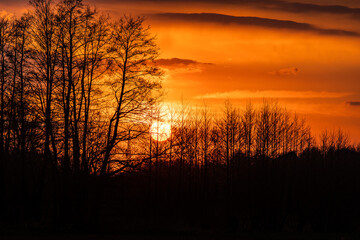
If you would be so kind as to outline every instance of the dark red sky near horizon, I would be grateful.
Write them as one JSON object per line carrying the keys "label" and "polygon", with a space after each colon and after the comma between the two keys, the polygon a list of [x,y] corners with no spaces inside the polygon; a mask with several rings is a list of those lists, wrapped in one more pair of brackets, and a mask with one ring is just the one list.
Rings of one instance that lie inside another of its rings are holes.
{"label": "dark red sky near horizon", "polygon": [[[325,128],[332,129],[343,128],[350,136],[353,141],[360,142],[360,0],[355,0],[241,0],[127,0],[83,1],[97,7],[101,11],[115,18],[127,14],[145,16],[152,32],[156,34],[161,53],[159,63],[165,70],[164,85],[168,93],[165,102],[176,103],[183,99],[191,104],[200,105],[205,101],[208,105],[218,110],[228,98],[241,107],[250,99],[256,104],[262,102],[263,98],[276,99],[290,111],[295,111],[308,120],[315,134],[319,134]],[[27,0],[16,0],[8,1],[0,0],[0,11],[18,15],[30,8]]]}

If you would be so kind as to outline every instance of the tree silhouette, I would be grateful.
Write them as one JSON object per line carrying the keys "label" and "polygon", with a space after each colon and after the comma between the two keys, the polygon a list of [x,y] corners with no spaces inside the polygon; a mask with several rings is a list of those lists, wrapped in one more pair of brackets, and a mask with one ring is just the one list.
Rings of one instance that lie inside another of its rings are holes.
{"label": "tree silhouette", "polygon": [[154,91],[160,89],[160,83],[152,77],[158,77],[161,73],[156,67],[149,65],[149,62],[155,60],[158,54],[158,49],[154,41],[154,38],[150,36],[149,29],[143,27],[143,18],[132,18],[126,16],[114,24],[113,38],[111,44],[113,47],[111,54],[113,63],[113,76],[115,81],[110,81],[109,84],[113,90],[115,99],[115,108],[108,123],[108,129],[106,135],[106,142],[104,152],[104,156],[101,168],[100,174],[105,176],[108,166],[111,152],[117,143],[122,140],[126,139],[126,130],[124,135],[119,134],[119,129],[124,129],[122,125],[127,125],[124,123],[130,119],[135,119],[140,115],[144,116],[158,97]]}

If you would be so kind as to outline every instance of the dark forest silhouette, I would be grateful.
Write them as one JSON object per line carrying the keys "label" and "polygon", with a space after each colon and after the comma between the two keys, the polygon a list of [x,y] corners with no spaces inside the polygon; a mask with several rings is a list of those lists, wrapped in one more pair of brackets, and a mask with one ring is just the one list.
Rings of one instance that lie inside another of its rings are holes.
{"label": "dark forest silhouette", "polygon": [[0,231],[23,230],[46,230],[99,232],[150,231],[194,231],[198,230],[235,232],[246,231],[358,231],[360,227],[360,147],[351,146],[348,136],[341,131],[323,131],[318,145],[305,121],[273,101],[266,101],[257,109],[250,102],[243,111],[226,101],[222,114],[211,112],[208,107],[192,108],[184,104],[174,110],[169,110],[172,135],[165,141],[156,141],[150,136],[149,129],[153,121],[163,121],[159,105],[162,96],[161,83],[162,71],[155,66],[158,48],[143,19],[125,16],[115,22],[78,0],[51,1],[47,0],[31,0],[32,11],[17,18],[5,15],[0,17],[0,92],[1,96],[0,127]]}

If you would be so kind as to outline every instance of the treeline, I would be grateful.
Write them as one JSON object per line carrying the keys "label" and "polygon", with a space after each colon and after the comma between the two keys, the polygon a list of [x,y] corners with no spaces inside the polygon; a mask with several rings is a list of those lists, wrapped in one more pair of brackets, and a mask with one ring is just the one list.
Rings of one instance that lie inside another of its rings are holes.
{"label": "treeline", "polygon": [[[115,177],[109,186],[107,191],[119,205],[109,203],[109,208],[118,213],[124,215],[124,222],[129,221],[140,229],[149,228],[149,221],[161,229],[185,229],[196,232],[201,228],[204,232],[216,230],[229,232],[256,231],[291,231],[300,232],[357,231],[360,208],[357,204],[360,178],[357,172],[360,166],[360,147],[351,144],[348,135],[341,130],[325,130],[316,140],[305,120],[290,112],[273,101],[265,101],[258,108],[249,103],[243,110],[226,101],[222,112],[213,112],[205,106],[195,108],[183,104],[172,110],[166,110],[168,123],[172,126],[172,135],[167,141],[159,142],[148,138],[147,149],[149,160],[137,171],[128,171]],[[116,227],[107,221],[107,227]],[[115,189],[122,189],[115,195]],[[129,208],[123,209],[124,204]]]}
{"label": "treeline", "polygon": [[[169,125],[172,131],[170,137],[164,141],[157,141],[157,133],[160,140],[166,133],[159,128],[159,132],[148,133],[138,138],[134,144],[127,143],[123,148],[127,155],[122,158],[130,162],[138,160],[137,155],[146,156],[142,163],[154,164],[155,161],[173,163],[178,162],[182,166],[193,166],[205,170],[211,164],[226,167],[227,171],[233,167],[239,159],[247,159],[246,167],[250,168],[252,164],[252,159],[258,158],[267,159],[274,159],[289,154],[301,155],[303,152],[317,149],[325,156],[328,151],[337,151],[343,149],[351,149],[359,152],[359,146],[352,145],[348,135],[340,129],[336,130],[325,130],[317,137],[312,135],[310,127],[304,118],[300,118],[296,113],[292,113],[272,100],[264,100],[262,104],[256,107],[250,102],[243,108],[236,107],[227,99],[221,112],[212,110],[207,106],[196,107],[184,104],[159,108],[155,113],[152,121],[159,121]],[[124,165],[121,171],[132,170],[132,165]]]}

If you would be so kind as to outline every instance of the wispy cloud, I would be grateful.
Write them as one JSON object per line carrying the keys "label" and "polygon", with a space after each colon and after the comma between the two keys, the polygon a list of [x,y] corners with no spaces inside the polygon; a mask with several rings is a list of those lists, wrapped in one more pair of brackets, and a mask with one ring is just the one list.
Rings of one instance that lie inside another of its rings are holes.
{"label": "wispy cloud", "polygon": [[194,97],[197,99],[239,99],[262,98],[271,98],[278,99],[282,98],[291,99],[302,99],[331,98],[339,98],[351,95],[351,93],[341,92],[327,92],[323,91],[319,92],[315,91],[275,91],[271,90],[263,91],[241,91],[237,90],[237,91],[211,93],[200,96]]}
{"label": "wispy cloud", "polygon": [[205,63],[194,60],[188,59],[173,58],[169,58],[167,59],[157,59],[155,62],[156,65],[160,67],[171,69],[176,68],[191,68],[201,66],[206,66],[215,65],[211,63]]}
{"label": "wispy cloud", "polygon": [[173,58],[164,58],[162,59],[158,59],[151,63],[163,69],[166,74],[166,75],[170,76],[171,75],[187,73],[197,73],[201,72],[207,67],[215,65],[216,64],[211,63],[207,63],[201,62],[194,60],[189,59]]}
{"label": "wispy cloud", "polygon": [[293,76],[298,74],[299,73],[299,69],[295,67],[291,67],[289,68],[280,69],[278,70],[269,72],[270,75],[285,76]]}
{"label": "wispy cloud", "polygon": [[149,16],[154,19],[171,21],[172,20],[189,22],[194,23],[194,22],[207,23],[213,23],[225,25],[234,24],[232,25],[249,26],[262,27],[266,28],[279,29],[284,29],[296,31],[314,32],[323,35],[348,36],[354,36],[358,37],[360,34],[356,32],[338,29],[326,29],[318,27],[308,23],[297,22],[288,20],[284,20],[265,18],[258,17],[240,16],[236,16],[213,13],[158,13],[156,14],[150,14]]}
{"label": "wispy cloud", "polygon": [[350,101],[346,102],[348,105],[353,106],[360,107],[360,101]]}

